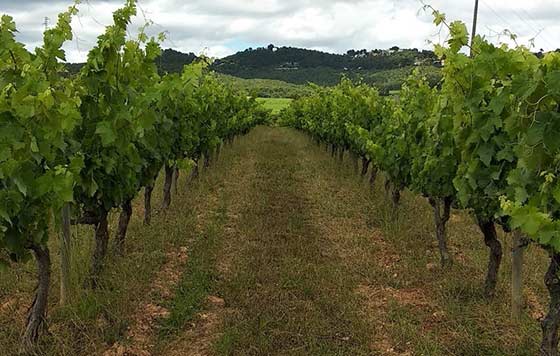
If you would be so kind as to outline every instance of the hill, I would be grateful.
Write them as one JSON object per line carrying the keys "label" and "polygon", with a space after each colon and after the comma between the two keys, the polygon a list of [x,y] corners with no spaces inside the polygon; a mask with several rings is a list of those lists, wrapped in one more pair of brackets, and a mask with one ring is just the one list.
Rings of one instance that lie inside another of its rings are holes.
{"label": "hill", "polygon": [[[320,85],[335,85],[343,75],[357,79],[362,79],[369,84],[381,86],[382,89],[394,89],[395,84],[398,88],[404,78],[399,77],[396,83],[385,80],[380,80],[380,76],[375,74],[387,71],[403,70],[408,73],[413,68],[418,66],[429,68],[427,72],[436,73],[440,63],[432,51],[420,51],[416,49],[401,49],[395,46],[388,50],[350,50],[344,54],[334,54],[313,50],[289,47],[277,47],[270,45],[265,48],[249,49],[215,61],[212,68],[221,73],[247,79],[262,78],[279,80],[296,84],[306,84],[310,82]],[[390,84],[391,88],[385,88],[385,84]]]}
{"label": "hill", "polygon": [[[300,87],[309,83],[325,86],[336,85],[344,75],[355,80],[361,80],[368,84],[376,86],[386,95],[392,90],[397,90],[414,68],[420,68],[434,85],[440,80],[439,71],[440,63],[433,52],[424,50],[392,48],[388,50],[350,50],[344,54],[336,54],[307,49],[269,45],[268,47],[254,49],[250,48],[227,57],[215,60],[211,66],[212,70],[225,75],[224,79],[241,88],[250,91],[255,91],[262,97],[295,97],[305,91]],[[193,53],[184,53],[171,49],[165,49],[157,62],[162,73],[180,72],[184,66],[200,58]],[[83,64],[68,64],[70,73],[77,73]]]}

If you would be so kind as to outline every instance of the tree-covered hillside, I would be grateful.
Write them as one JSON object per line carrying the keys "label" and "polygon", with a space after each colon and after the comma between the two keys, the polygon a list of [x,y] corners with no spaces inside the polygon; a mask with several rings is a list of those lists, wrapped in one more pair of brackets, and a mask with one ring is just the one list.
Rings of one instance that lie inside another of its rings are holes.
{"label": "tree-covered hillside", "polygon": [[[269,79],[277,82],[242,83],[244,88],[248,85],[259,92],[266,91],[266,97],[275,97],[292,84],[303,85],[310,83],[325,86],[333,86],[340,82],[343,76],[378,87],[383,95],[393,90],[398,89],[414,68],[420,67],[434,86],[439,80],[440,76],[439,69],[440,63],[432,51],[422,51],[415,49],[401,49],[395,46],[388,50],[350,50],[345,54],[334,54],[313,50],[289,47],[276,47],[270,44],[267,48],[248,49],[222,59],[215,60],[211,67],[216,72],[243,79]],[[194,53],[184,53],[171,49],[166,49],[156,61],[160,73],[179,73],[184,65],[190,64],[198,58]],[[68,64],[71,73],[77,73],[83,64]],[[282,85],[283,90],[276,90],[279,84],[278,80],[290,84]],[[273,83],[275,90],[268,90],[267,84]],[[290,90],[290,97],[294,97],[293,86]]]}
{"label": "tree-covered hillside", "polygon": [[[304,84],[311,82],[316,84],[329,86],[337,84],[343,75],[353,78],[362,78],[369,84],[378,85],[380,80],[370,80],[374,73],[418,66],[437,68],[440,63],[432,51],[420,51],[416,49],[401,49],[395,46],[388,50],[350,50],[345,54],[334,54],[313,50],[289,47],[277,47],[270,45],[265,48],[249,49],[224,58],[214,62],[213,67],[216,71],[246,79],[260,78],[280,80],[296,84]],[[403,84],[400,80],[398,85]]]}
{"label": "tree-covered hillside", "polygon": [[278,70],[292,70],[306,68],[326,67],[338,70],[385,70],[417,64],[435,64],[439,62],[433,51],[420,51],[416,49],[401,49],[395,46],[388,50],[350,50],[345,54],[335,54],[306,49],[289,47],[277,47],[270,45],[267,47],[254,49],[250,48],[243,51],[216,61],[214,65],[224,71],[235,71],[245,68],[264,68],[271,67]]}

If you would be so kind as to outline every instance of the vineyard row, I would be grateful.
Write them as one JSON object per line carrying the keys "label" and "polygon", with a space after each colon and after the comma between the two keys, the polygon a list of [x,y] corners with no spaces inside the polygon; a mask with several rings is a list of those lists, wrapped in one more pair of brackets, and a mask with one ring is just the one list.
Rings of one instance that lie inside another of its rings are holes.
{"label": "vineyard row", "polygon": [[131,20],[136,14],[136,1],[127,0],[125,5],[113,14],[114,21],[98,39],[97,44],[88,54],[87,62],[77,76],[70,76],[65,72],[63,44],[72,39],[71,19],[78,13],[78,3],[59,15],[57,26],[44,32],[43,44],[32,53],[16,40],[16,26],[11,17],[2,15],[0,26],[0,265],[8,265],[34,258],[38,268],[38,284],[22,338],[22,351],[33,351],[47,316],[47,301],[51,276],[51,259],[48,241],[50,228],[54,227],[62,236],[62,249],[61,303],[65,302],[69,277],[68,263],[70,224],[94,225],[95,242],[88,288],[97,288],[109,243],[108,213],[113,209],[121,209],[116,238],[117,249],[123,254],[127,229],[132,213],[132,201],[143,188],[145,192],[145,223],[149,225],[151,216],[151,195],[159,171],[165,171],[164,208],[171,203],[171,186],[180,169],[195,166],[193,174],[197,173],[199,160],[205,156],[205,161],[226,142],[244,133],[265,120],[267,116],[254,99],[223,85],[207,70],[204,61],[187,66],[181,74],[159,74],[156,64],[164,34],[152,39],[146,35],[147,25],[141,28],[137,39],[126,35]]}
{"label": "vineyard row", "polygon": [[549,53],[540,59],[524,46],[509,47],[493,45],[481,37],[476,37],[470,49],[471,55],[463,54],[469,45],[469,36],[465,25],[459,21],[448,23],[443,14],[434,11],[435,24],[449,28],[450,35],[446,45],[436,45],[435,51],[444,63],[442,81],[433,89],[418,72],[413,73],[403,85],[399,95],[392,97],[382,97],[375,88],[345,80],[333,88],[316,88],[312,95],[295,100],[282,116],[283,123],[306,132],[319,142],[327,144],[334,155],[348,150],[363,161],[362,174],[366,175],[371,165],[371,184],[375,182],[379,170],[387,177],[386,188],[396,209],[402,190],[406,188],[427,198],[434,211],[435,230],[443,267],[453,263],[447,247],[446,228],[453,207],[468,210],[476,219],[490,253],[484,292],[489,299],[494,295],[503,251],[496,232],[497,224],[514,238],[513,285],[513,315],[518,318],[522,309],[521,280],[523,249],[529,243],[537,244],[550,253],[550,264],[544,280],[550,295],[550,307],[542,323],[541,354],[548,356],[558,354],[558,329],[560,322],[560,139],[560,53]]}

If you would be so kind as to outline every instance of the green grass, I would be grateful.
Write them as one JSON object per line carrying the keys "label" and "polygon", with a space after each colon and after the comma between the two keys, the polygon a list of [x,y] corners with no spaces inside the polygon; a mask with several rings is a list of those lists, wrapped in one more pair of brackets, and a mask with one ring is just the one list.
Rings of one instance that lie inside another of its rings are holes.
{"label": "green grass", "polygon": [[304,181],[307,167],[298,160],[302,142],[300,137],[290,135],[290,131],[261,129],[258,136],[252,136],[254,145],[259,147],[259,152],[248,159],[254,163],[245,174],[252,176],[250,190],[239,198],[242,202],[238,233],[234,234],[230,243],[241,247],[235,251],[235,264],[231,271],[232,275],[220,288],[227,303],[236,312],[225,317],[223,334],[216,343],[216,352],[220,355],[367,355],[367,328],[358,315],[358,300],[352,290],[357,277],[348,273],[340,259],[329,255],[330,244],[325,240],[310,214],[311,203],[306,195]]}
{"label": "green grass", "polygon": [[267,109],[271,110],[273,114],[277,114],[279,113],[284,109],[288,107],[293,100],[294,99],[284,98],[258,98],[257,100]]}
{"label": "green grass", "polygon": [[215,222],[211,222],[205,234],[200,236],[193,244],[187,264],[180,281],[175,291],[173,299],[165,303],[169,312],[169,316],[161,320],[159,327],[159,332],[163,339],[168,338],[182,329],[187,322],[191,321],[196,317],[197,313],[201,311],[207,296],[211,293],[213,287],[213,283],[216,278],[215,274],[214,265],[219,242],[217,238],[217,230],[219,227],[219,221]]}

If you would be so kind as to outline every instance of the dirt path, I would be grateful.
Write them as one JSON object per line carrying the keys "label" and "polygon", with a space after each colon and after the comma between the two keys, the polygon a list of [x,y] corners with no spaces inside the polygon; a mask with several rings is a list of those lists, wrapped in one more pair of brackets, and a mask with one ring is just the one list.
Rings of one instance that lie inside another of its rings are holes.
{"label": "dirt path", "polygon": [[[194,323],[162,351],[161,355],[285,355],[369,355],[376,352],[371,340],[375,330],[363,316],[363,297],[355,292],[365,279],[349,266],[348,257],[364,252],[349,249],[350,244],[340,244],[345,236],[356,231],[352,225],[345,231],[345,223],[326,211],[338,197],[332,194],[326,202],[322,193],[327,176],[317,177],[323,162],[309,156],[310,142],[302,135],[282,129],[260,128],[245,139],[244,146],[238,148],[238,158],[228,171],[225,184],[224,205],[227,211],[222,246],[216,269],[220,278],[216,286],[218,299],[210,302]],[[361,236],[371,235],[374,230],[362,225]]]}
{"label": "dirt path", "polygon": [[[176,337],[158,350],[160,355],[338,355],[407,354],[402,347],[398,353],[380,320],[387,317],[382,305],[400,296],[398,289],[375,289],[370,276],[393,273],[391,268],[399,259],[384,240],[378,227],[368,226],[367,209],[351,203],[369,198],[363,194],[363,186],[342,183],[334,177],[339,166],[301,134],[284,129],[259,128],[236,146],[223,179],[223,205],[225,220],[220,238],[222,242],[215,268],[218,277],[214,295],[209,297],[202,312]],[[377,245],[379,249],[372,249],[371,244]]]}

